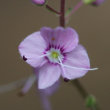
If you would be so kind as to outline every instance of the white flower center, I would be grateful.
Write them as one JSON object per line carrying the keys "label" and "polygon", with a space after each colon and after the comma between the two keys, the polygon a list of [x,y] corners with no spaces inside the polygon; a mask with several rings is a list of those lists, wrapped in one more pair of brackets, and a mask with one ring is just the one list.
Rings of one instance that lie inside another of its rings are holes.
{"label": "white flower center", "polygon": [[62,61],[64,57],[61,53],[59,49],[56,49],[52,48],[46,53],[47,55],[48,60],[52,63],[59,63],[59,57]]}

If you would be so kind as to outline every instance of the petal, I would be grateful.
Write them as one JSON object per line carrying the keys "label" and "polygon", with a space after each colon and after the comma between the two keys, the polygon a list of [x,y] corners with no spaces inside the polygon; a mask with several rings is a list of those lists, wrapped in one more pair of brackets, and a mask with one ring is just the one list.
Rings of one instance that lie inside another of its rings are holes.
{"label": "petal", "polygon": [[58,89],[60,85],[60,80],[59,80],[56,82],[51,86],[48,88],[39,90],[42,92],[46,95],[49,96],[53,95]]}
{"label": "petal", "polygon": [[[87,52],[86,51],[84,47],[80,45],[78,45],[72,52],[68,53],[67,54],[67,58],[65,62],[63,63],[66,65],[73,67],[84,68],[88,68],[86,69],[90,68],[90,63]],[[64,67],[65,71],[65,74],[62,74],[64,78],[70,79],[74,79],[79,78],[85,75],[88,71],[89,70],[76,69],[72,68]]]}
{"label": "petal", "polygon": [[39,89],[43,89],[47,88],[51,86],[57,81],[58,81],[58,80],[60,76],[61,71],[60,70],[59,65],[55,65],[47,63],[48,64],[46,64],[40,68],[39,73],[38,83],[38,87]]}
{"label": "petal", "polygon": [[69,52],[73,50],[78,44],[78,40],[79,41],[77,32],[73,29],[69,27],[65,29],[61,27],[57,27],[57,28],[52,30],[51,28],[45,27],[41,29],[41,34],[44,38],[48,44],[54,45],[54,46],[62,48],[64,51],[65,52]]}
{"label": "petal", "polygon": [[73,50],[78,44],[78,36],[77,32],[73,29],[69,27],[65,29],[60,27],[57,27],[54,31],[53,35],[54,33],[53,37],[54,35],[56,40],[54,40],[54,44],[58,46],[63,47],[64,51],[65,52],[69,52]]}
{"label": "petal", "polygon": [[48,27],[43,27],[43,29],[42,27],[40,31],[42,36],[45,40],[48,46],[51,42],[51,41],[53,34],[53,29],[52,29]]}
{"label": "petal", "polygon": [[[51,86],[45,89],[40,89],[39,91],[44,93],[46,96],[50,96],[55,93],[58,89],[60,85],[61,81],[60,83],[60,80],[57,81]],[[38,83],[38,80],[39,68],[34,68],[33,70],[36,75],[36,79],[37,81],[36,82]],[[37,85],[38,85],[39,84],[37,84]],[[38,87],[37,86],[37,88],[38,88]]]}
{"label": "petal", "polygon": [[36,32],[34,33],[33,33],[25,38],[20,44],[19,47],[19,51],[21,56],[24,57],[25,57],[26,62],[32,66],[32,67],[36,67],[40,65],[42,62],[43,64],[44,59],[41,57],[40,57],[43,53],[44,49],[45,51],[46,45],[45,41],[40,34],[40,32]]}

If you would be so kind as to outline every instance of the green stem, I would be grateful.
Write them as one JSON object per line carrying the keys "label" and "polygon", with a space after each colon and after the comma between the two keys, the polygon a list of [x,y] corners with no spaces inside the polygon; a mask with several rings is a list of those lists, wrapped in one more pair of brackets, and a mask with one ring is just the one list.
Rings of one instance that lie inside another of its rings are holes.
{"label": "green stem", "polygon": [[72,80],[72,85],[73,83],[81,95],[83,99],[84,98],[85,99],[88,95],[88,93],[82,85],[78,80],[79,79],[74,79],[76,80]]}

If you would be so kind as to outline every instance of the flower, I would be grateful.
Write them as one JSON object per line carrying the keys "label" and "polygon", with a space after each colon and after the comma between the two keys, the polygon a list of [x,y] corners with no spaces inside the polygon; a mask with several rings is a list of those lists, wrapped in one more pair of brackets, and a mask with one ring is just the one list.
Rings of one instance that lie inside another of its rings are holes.
{"label": "flower", "polygon": [[32,0],[33,3],[39,5],[44,5],[46,1],[47,0]]}
{"label": "flower", "polygon": [[91,4],[97,6],[101,5],[105,0],[81,0],[86,4]]}
{"label": "flower", "polygon": [[42,27],[40,31],[32,33],[32,34],[28,36],[20,43],[19,47],[19,51],[22,58],[35,69],[37,69],[36,75],[38,76],[38,88],[40,89],[44,89],[49,87],[53,85],[60,77],[61,76],[65,79],[71,80],[82,77],[83,76],[89,71],[87,70],[94,70],[98,68],[90,69],[90,62],[88,56],[88,55],[85,49],[82,45],[78,44],[79,40],[77,32],[73,29],[69,27],[67,28],[58,27],[54,29],[52,29],[48,27]]}

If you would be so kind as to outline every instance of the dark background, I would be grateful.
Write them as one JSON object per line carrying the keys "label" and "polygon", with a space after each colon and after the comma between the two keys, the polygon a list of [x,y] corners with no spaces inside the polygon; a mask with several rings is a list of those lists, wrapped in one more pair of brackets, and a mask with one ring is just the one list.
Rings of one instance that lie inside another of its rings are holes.
{"label": "dark background", "polygon": [[[0,85],[8,83],[14,81],[32,74],[31,67],[21,60],[20,56],[18,52],[18,46],[21,41],[29,34],[40,29],[40,28],[44,26],[48,26],[54,28],[58,26],[59,19],[53,14],[47,10],[43,7],[38,7],[31,3],[30,0],[0,0]],[[110,5],[110,1],[108,0],[100,7],[84,6],[73,15],[69,24],[67,25],[76,29],[79,34],[80,42],[82,44],[87,48],[88,53],[91,60],[91,67],[99,67],[99,70],[95,71],[91,71],[84,77],[80,79],[80,80],[90,93],[94,94],[99,102],[102,110],[110,110]],[[0,110],[41,110],[41,108],[38,94],[36,94],[36,86],[34,86],[29,92],[26,96],[22,97],[22,98],[17,95],[20,89],[15,90],[4,94],[0,94]],[[73,87],[67,83],[62,82],[60,88],[51,98],[51,102],[54,110],[86,110],[85,108],[83,99],[82,99],[74,86]],[[59,9],[59,0],[50,0],[49,4],[50,4],[57,9]],[[67,8],[75,5],[79,0],[67,0]]]}

